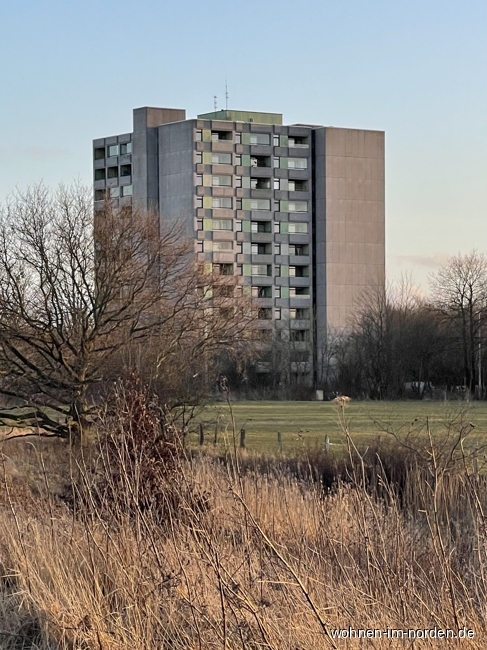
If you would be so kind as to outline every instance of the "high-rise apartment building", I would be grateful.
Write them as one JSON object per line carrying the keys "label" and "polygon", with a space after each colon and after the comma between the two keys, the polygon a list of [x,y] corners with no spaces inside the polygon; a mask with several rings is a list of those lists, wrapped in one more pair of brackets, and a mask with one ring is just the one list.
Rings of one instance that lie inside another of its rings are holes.
{"label": "high-rise apartment building", "polygon": [[226,110],[203,114],[188,120],[184,110],[146,107],[133,110],[133,133],[93,140],[95,210],[107,196],[121,205],[155,210],[162,219],[180,220],[194,241],[195,255],[216,273],[239,276],[239,281],[255,299],[259,315],[253,336],[260,339],[289,341],[289,373],[305,384],[318,383],[329,333],[346,328],[351,315],[365,289],[383,286],[385,269],[384,132],[300,124],[283,125],[281,114]]}

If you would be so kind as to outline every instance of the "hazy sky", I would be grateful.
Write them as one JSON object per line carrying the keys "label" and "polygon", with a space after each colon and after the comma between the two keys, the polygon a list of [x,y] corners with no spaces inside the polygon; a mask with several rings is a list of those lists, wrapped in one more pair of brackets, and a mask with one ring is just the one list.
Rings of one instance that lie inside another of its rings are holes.
{"label": "hazy sky", "polygon": [[91,185],[91,139],[132,130],[132,108],[146,105],[186,108],[188,117],[212,110],[214,94],[223,108],[227,78],[230,108],[284,113],[284,123],[298,122],[386,130],[386,230],[388,275],[391,279],[409,270],[426,291],[428,274],[450,255],[469,252],[474,247],[487,254],[487,81],[486,48],[487,6],[484,0],[300,0],[248,0],[239,4],[226,1],[86,0],[77,3],[58,0],[0,1],[1,100],[0,107],[1,168],[0,200],[13,190],[43,179],[48,186],[77,179]]}

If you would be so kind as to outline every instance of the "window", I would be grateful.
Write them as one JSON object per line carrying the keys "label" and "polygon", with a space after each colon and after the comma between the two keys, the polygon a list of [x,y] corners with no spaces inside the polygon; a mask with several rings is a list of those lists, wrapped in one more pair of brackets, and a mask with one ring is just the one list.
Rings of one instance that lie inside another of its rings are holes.
{"label": "window", "polygon": [[203,156],[202,152],[196,152],[196,156],[195,156],[197,165],[198,164],[202,164],[203,160]]}
{"label": "window", "polygon": [[230,219],[213,219],[212,222],[212,229],[215,230],[229,230],[229,231],[233,230],[233,221]]}
{"label": "window", "polygon": [[213,264],[213,272],[217,274],[218,275],[222,275],[226,276],[233,275],[233,264],[229,263],[230,264]]}
{"label": "window", "polygon": [[309,287],[290,287],[289,292],[290,290],[290,298],[298,297],[309,297]]}
{"label": "window", "polygon": [[119,150],[119,146],[117,145],[112,145],[108,146],[108,157],[117,156],[118,156]]}
{"label": "window", "polygon": [[211,156],[211,160],[212,164],[232,164],[232,154],[230,153],[212,153]]}
{"label": "window", "polygon": [[198,186],[202,186],[203,184],[203,176],[199,174],[196,177],[196,185]]}
{"label": "window", "polygon": [[287,161],[287,165],[288,169],[304,169],[304,170],[308,168],[308,165],[307,158],[288,158]]}
{"label": "window", "polygon": [[308,233],[308,223],[289,222],[288,227],[288,233],[291,234],[304,234]]}
{"label": "window", "polygon": [[270,135],[266,134],[250,133],[249,136],[249,144],[252,145],[269,145],[270,143]]}
{"label": "window", "polygon": [[250,181],[250,185],[252,190],[259,189],[270,189],[271,187],[271,182],[269,178],[251,178]]}
{"label": "window", "polygon": [[196,197],[196,207],[199,208],[203,208],[203,197]]}
{"label": "window", "polygon": [[133,186],[131,185],[121,186],[121,194],[123,197],[128,196],[132,196],[133,192]]}
{"label": "window", "polygon": [[106,195],[105,190],[95,190],[95,201],[102,201],[105,199]]}
{"label": "window", "polygon": [[120,176],[124,177],[129,176],[131,176],[132,171],[132,167],[131,164],[125,164],[120,166]]}
{"label": "window", "polygon": [[233,251],[233,241],[213,241],[212,246],[212,250],[218,252],[229,251]]}
{"label": "window", "polygon": [[230,197],[213,197],[212,200],[212,207],[215,208],[232,208],[232,198]]}
{"label": "window", "polygon": [[280,147],[280,136],[278,135],[274,135],[273,138],[273,145],[278,147],[279,145]]}
{"label": "window", "polygon": [[197,229],[198,231],[202,231],[203,229],[203,221],[202,219],[198,219],[197,222]]}
{"label": "window", "polygon": [[242,165],[242,156],[240,154],[236,154],[235,157],[235,165],[240,166]]}
{"label": "window", "polygon": [[288,183],[288,190],[291,191],[307,191],[307,182],[304,180],[289,180]]}
{"label": "window", "polygon": [[112,187],[114,188],[110,188],[109,192],[110,194],[110,198],[118,198],[120,195],[120,188],[118,187]]}
{"label": "window", "polygon": [[240,144],[241,142],[241,134],[240,132],[236,132],[234,136],[234,140],[236,144]]}
{"label": "window", "polygon": [[273,167],[275,168],[279,168],[280,166],[280,158],[278,157],[274,157],[273,160]]}
{"label": "window", "polygon": [[275,268],[275,277],[281,277],[281,265],[276,265]]}
{"label": "window", "polygon": [[269,221],[252,221],[251,224],[251,232],[256,233],[270,233],[271,231],[271,222]]}
{"label": "window", "polygon": [[274,225],[273,230],[274,234],[279,234],[280,232],[280,222],[275,222]]}
{"label": "window", "polygon": [[270,157],[266,156],[260,156],[256,155],[258,156],[251,156],[250,159],[250,166],[253,167],[270,167],[271,165],[270,161]]}
{"label": "window", "polygon": [[94,159],[96,160],[100,160],[105,158],[105,148],[103,147],[99,147],[94,149]]}
{"label": "window", "polygon": [[106,173],[104,168],[102,169],[95,169],[94,177],[95,181],[104,180],[105,180],[106,176]]}
{"label": "window", "polygon": [[242,221],[240,220],[236,220],[235,223],[235,231],[238,232],[242,232]]}
{"label": "window", "polygon": [[309,250],[307,245],[290,245],[289,248],[289,255],[300,256],[308,255],[308,250]]}
{"label": "window", "polygon": [[120,145],[120,154],[122,155],[131,154],[132,152],[132,142],[127,142],[129,143],[124,143]]}
{"label": "window", "polygon": [[231,131],[212,131],[211,134],[211,138],[213,142],[226,141],[230,141],[233,139],[232,136],[233,135]]}
{"label": "window", "polygon": [[273,182],[273,186],[274,190],[280,190],[280,179],[278,178],[274,178]]}
{"label": "window", "polygon": [[275,287],[275,298],[280,299],[281,297],[281,287]]}
{"label": "window", "polygon": [[109,179],[118,178],[118,167],[109,167],[107,171],[108,180]]}
{"label": "window", "polygon": [[290,340],[294,342],[302,342],[309,341],[309,330],[296,329],[295,331],[294,329],[290,331]]}
{"label": "window", "polygon": [[236,201],[236,210],[241,210],[242,208],[242,200],[241,198],[237,198]]}
{"label": "window", "polygon": [[309,267],[307,266],[290,266],[289,269],[289,277],[295,277],[300,278],[309,276]]}
{"label": "window", "polygon": [[242,178],[243,177],[237,176],[235,178],[235,187],[238,188],[242,188]]}
{"label": "window", "polygon": [[307,212],[308,208],[308,204],[307,201],[289,201],[288,206],[288,211],[291,212]]}
{"label": "window", "polygon": [[280,320],[281,318],[281,309],[279,308],[275,308],[274,311],[274,316],[275,320]]}
{"label": "window", "polygon": [[196,252],[199,253],[203,253],[203,241],[196,241]]}
{"label": "window", "polygon": [[270,308],[259,308],[258,311],[258,319],[262,320],[263,319],[268,320],[272,319],[272,309]]}
{"label": "window", "polygon": [[272,266],[270,265],[252,265],[251,268],[251,274],[254,276],[271,276],[272,274]]}
{"label": "window", "polygon": [[252,210],[263,210],[267,211],[270,210],[270,200],[266,199],[250,199],[249,204],[249,209]]}
{"label": "window", "polygon": [[253,286],[252,289],[252,296],[258,298],[272,298],[272,287],[268,286],[263,287],[257,286]]}
{"label": "window", "polygon": [[260,243],[252,243],[251,246],[251,253],[255,255],[256,254],[263,255],[267,254],[271,254],[271,245],[270,243],[266,244]]}
{"label": "window", "polygon": [[195,141],[201,141],[202,139],[202,130],[196,130],[195,133]]}
{"label": "window", "polygon": [[300,148],[307,148],[309,147],[307,139],[307,137],[303,136],[292,136],[294,137],[289,137],[288,145],[289,147]]}
{"label": "window", "polygon": [[274,254],[276,255],[280,255],[281,253],[281,247],[280,243],[276,243],[275,245],[274,243]]}
{"label": "window", "polygon": [[212,185],[215,186],[231,186],[232,184],[232,176],[212,176]]}

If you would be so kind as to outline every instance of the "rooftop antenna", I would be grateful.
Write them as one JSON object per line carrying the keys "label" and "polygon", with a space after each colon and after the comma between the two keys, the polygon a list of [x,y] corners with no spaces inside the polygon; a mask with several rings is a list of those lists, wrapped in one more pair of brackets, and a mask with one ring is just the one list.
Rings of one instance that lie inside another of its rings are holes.
{"label": "rooftop antenna", "polygon": [[214,96],[214,110],[216,113],[218,109],[217,108],[217,96]]}
{"label": "rooftop antenna", "polygon": [[228,97],[229,97],[228,93],[227,80],[225,80],[225,106],[227,111],[228,109]]}

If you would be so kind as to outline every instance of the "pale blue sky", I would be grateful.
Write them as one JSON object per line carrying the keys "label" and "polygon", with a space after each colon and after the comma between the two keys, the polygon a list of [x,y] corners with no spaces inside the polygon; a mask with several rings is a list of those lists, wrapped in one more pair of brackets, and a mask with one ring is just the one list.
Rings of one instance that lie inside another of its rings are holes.
{"label": "pale blue sky", "polygon": [[1,72],[0,133],[1,151],[0,200],[14,189],[42,180],[51,185],[77,178],[91,184],[91,139],[131,130],[132,108],[145,105],[186,108],[188,117],[213,109],[213,94],[224,105],[225,77],[228,81],[229,108],[282,112],[286,123],[298,122],[386,130],[386,178],[387,260],[390,279],[407,270],[427,289],[427,274],[449,255],[468,252],[474,247],[487,254],[487,64],[487,6],[484,0],[344,0],[331,2],[327,0],[248,0],[239,4],[214,0],[173,2],[112,0],[73,2],[57,0],[0,0],[0,36]]}

